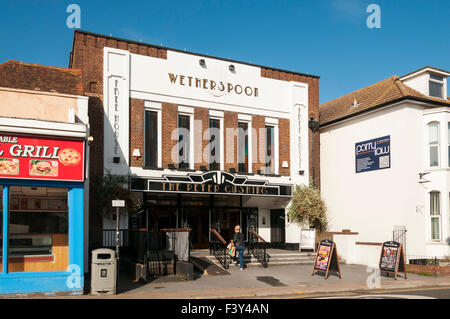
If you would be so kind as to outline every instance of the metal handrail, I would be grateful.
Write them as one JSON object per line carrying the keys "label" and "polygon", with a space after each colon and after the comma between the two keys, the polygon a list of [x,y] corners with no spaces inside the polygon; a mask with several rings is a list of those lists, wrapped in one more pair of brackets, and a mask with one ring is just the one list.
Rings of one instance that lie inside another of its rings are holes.
{"label": "metal handrail", "polygon": [[226,245],[227,243],[223,238],[215,229],[211,229],[210,232],[214,234],[222,243]]}
{"label": "metal handrail", "polygon": [[[264,268],[268,268],[267,247],[267,242],[258,234],[252,229],[250,229],[250,233],[254,236],[252,236],[252,240],[249,240],[249,248],[252,255],[261,263]],[[254,238],[258,238],[255,241]]]}
{"label": "metal handrail", "polygon": [[212,251],[212,253],[223,267],[224,269],[228,269],[230,261],[229,260],[227,250],[227,243],[223,238],[215,229],[211,229],[210,232],[215,235],[218,240],[212,241],[209,243],[210,255]]}
{"label": "metal handrail", "polygon": [[267,243],[261,236],[252,229],[248,230],[262,242],[265,243]]}

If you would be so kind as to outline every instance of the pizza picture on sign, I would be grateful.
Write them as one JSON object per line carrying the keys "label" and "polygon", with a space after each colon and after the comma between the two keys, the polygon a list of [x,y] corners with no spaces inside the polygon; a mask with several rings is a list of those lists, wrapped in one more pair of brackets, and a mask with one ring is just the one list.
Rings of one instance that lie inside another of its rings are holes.
{"label": "pizza picture on sign", "polygon": [[17,159],[0,158],[0,175],[18,175],[19,173],[19,160]]}
{"label": "pizza picture on sign", "polygon": [[58,162],[56,161],[44,160],[30,160],[29,174],[32,176],[58,176]]}
{"label": "pizza picture on sign", "polygon": [[81,156],[79,152],[75,149],[71,148],[65,148],[59,152],[59,161],[65,166],[77,166],[81,161]]}

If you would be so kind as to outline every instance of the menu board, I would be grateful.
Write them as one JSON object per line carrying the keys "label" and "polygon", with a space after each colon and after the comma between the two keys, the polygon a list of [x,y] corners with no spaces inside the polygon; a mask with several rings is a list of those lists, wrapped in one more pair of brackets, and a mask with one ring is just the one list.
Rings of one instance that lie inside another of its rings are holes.
{"label": "menu board", "polygon": [[312,275],[314,275],[316,271],[323,272],[325,273],[325,279],[327,279],[330,271],[335,271],[341,279],[341,275],[336,245],[333,241],[329,240],[321,240],[315,261]]}
{"label": "menu board", "polygon": [[318,270],[326,271],[328,268],[329,261],[330,259],[333,242],[328,240],[324,240],[320,243],[314,268]]}
{"label": "menu board", "polygon": [[405,257],[402,244],[394,241],[383,242],[380,258],[379,267],[381,272],[385,272],[388,274],[393,273],[396,280],[398,272],[403,272],[405,280],[407,277],[406,272]]}
{"label": "menu board", "polygon": [[387,242],[383,244],[382,251],[380,267],[381,270],[390,271],[395,272],[398,258],[398,253],[400,245],[399,243],[395,242]]}

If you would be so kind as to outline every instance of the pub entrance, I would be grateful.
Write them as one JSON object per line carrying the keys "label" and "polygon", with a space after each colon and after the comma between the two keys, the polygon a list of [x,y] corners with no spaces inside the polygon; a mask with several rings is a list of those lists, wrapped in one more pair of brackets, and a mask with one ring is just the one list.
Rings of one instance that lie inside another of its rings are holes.
{"label": "pub entrance", "polygon": [[234,233],[234,227],[239,224],[247,241],[250,235],[250,229],[258,232],[258,212],[257,208],[242,208],[242,199],[240,195],[204,195],[159,193],[144,192],[144,208],[142,212],[139,216],[135,216],[133,221],[129,223],[136,228],[145,229],[151,232],[158,231],[162,229],[181,228],[187,228],[191,229],[190,235],[191,249],[205,249],[209,248],[209,242],[216,239],[210,237],[213,236],[209,229],[215,229],[228,242],[231,240]]}
{"label": "pub entrance", "polygon": [[204,208],[188,207],[184,208],[187,219],[187,228],[191,229],[190,235],[190,239],[191,243],[193,249],[207,249],[209,246],[209,210]]}

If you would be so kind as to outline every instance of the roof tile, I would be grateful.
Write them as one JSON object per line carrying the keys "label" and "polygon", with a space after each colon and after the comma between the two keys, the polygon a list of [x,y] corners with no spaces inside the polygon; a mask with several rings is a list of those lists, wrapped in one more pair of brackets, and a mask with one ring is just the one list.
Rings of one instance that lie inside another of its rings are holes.
{"label": "roof tile", "polygon": [[[319,106],[320,116],[320,121],[321,125],[340,120],[361,112],[367,110],[369,110],[378,106],[404,98],[409,97],[422,99],[450,106],[450,98],[446,100],[431,97],[424,95],[417,91],[409,87],[399,80],[399,76],[392,76],[379,82],[325,103]],[[355,98],[357,103],[355,106],[354,103]]]}

